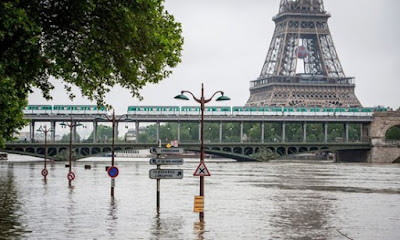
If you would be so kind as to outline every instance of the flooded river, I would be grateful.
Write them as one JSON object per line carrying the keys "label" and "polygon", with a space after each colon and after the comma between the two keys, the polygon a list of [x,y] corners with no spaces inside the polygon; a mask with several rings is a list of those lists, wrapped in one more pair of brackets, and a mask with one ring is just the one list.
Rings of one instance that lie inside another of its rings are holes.
{"label": "flooded river", "polygon": [[[156,213],[156,180],[149,179],[149,170],[156,167],[149,165],[148,159],[135,159],[131,161],[116,161],[121,174],[116,178],[115,199],[110,198],[110,180],[105,169],[109,163],[100,158],[92,158],[87,161],[73,163],[73,170],[77,176],[69,188],[67,177],[68,169],[62,161],[48,166],[49,173],[46,183],[41,175],[43,163],[33,161],[26,157],[13,155],[9,161],[0,161],[0,239],[358,239],[362,240],[373,239],[400,239],[400,165],[341,164],[320,162],[297,162],[241,163],[222,160],[205,162],[212,176],[205,178],[205,221],[201,223],[193,209],[194,196],[199,194],[199,178],[192,175],[198,164],[197,160],[187,159],[182,166],[167,166],[162,168],[184,169],[184,178],[180,180],[161,180],[161,213]],[[83,168],[89,164],[91,169]]]}

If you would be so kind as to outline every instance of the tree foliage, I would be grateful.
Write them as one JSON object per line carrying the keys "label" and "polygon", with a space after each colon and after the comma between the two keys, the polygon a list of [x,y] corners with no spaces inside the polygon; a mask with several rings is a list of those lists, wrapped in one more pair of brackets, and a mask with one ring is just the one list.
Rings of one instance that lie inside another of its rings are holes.
{"label": "tree foliage", "polygon": [[71,90],[72,85],[78,86],[84,96],[96,101],[98,105],[105,105],[104,97],[114,86],[119,85],[130,90],[133,97],[141,98],[139,90],[148,83],[157,83],[171,74],[171,68],[175,67],[180,61],[183,39],[181,35],[181,27],[163,7],[163,0],[94,0],[86,1],[64,0],[3,0],[0,4],[0,94],[7,92],[7,87],[12,86],[15,91],[10,92],[13,96],[0,96],[1,111],[9,113],[11,119],[18,119],[15,123],[9,124],[2,122],[0,126],[1,131],[0,139],[7,138],[14,130],[22,125],[20,110],[25,106],[27,96],[35,86],[40,89],[46,99],[51,99],[52,84],[49,80],[50,75],[63,81],[70,97],[75,97]]}
{"label": "tree foliage", "polygon": [[386,133],[386,139],[393,140],[400,140],[400,126],[394,126],[390,128]]}

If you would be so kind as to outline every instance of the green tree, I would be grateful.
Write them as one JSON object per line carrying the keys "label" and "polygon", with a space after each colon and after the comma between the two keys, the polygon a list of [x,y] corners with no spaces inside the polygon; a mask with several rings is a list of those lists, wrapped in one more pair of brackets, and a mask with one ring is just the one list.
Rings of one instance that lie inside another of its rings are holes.
{"label": "green tree", "polygon": [[386,139],[393,140],[400,140],[400,126],[393,126],[395,127],[391,127],[386,133]]}
{"label": "green tree", "polygon": [[[38,0],[34,1],[14,0],[2,0],[0,6],[0,95],[7,94],[11,96],[0,96],[1,113],[9,113],[8,117],[14,121],[0,121],[0,144],[24,124],[20,111],[27,104],[26,98],[35,86],[40,89],[46,99],[51,99],[50,91],[54,88],[49,79],[50,75],[63,82],[71,99],[75,96],[71,91],[71,85],[80,87],[82,95],[96,101],[98,105],[105,105],[104,96],[117,84],[131,91],[132,96],[141,98],[139,91],[148,83],[157,83],[171,74],[171,68],[175,67],[180,61],[183,42],[181,27],[163,7],[163,0],[105,0],[83,1],[61,0]],[[13,87],[13,91],[8,91],[9,87]]]}
{"label": "green tree", "polygon": [[[112,128],[107,126],[102,125],[98,125],[97,128],[97,140],[100,142],[104,142],[106,138],[109,141],[113,140],[112,139]],[[93,141],[93,131],[89,134],[88,141]]]}
{"label": "green tree", "polygon": [[[65,143],[69,143],[71,139],[70,138],[70,133],[66,133],[68,134],[64,134],[61,139],[60,142]],[[74,138],[71,140],[74,142],[80,142],[81,140],[81,138],[79,134],[77,133],[74,140]]]}

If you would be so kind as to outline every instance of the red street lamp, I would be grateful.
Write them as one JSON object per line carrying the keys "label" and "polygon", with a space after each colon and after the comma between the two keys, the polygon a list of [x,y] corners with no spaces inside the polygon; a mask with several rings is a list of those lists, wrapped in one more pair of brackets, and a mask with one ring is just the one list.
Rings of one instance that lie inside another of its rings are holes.
{"label": "red street lamp", "polygon": [[47,134],[49,132],[53,132],[54,130],[50,128],[51,129],[47,129],[47,125],[46,124],[43,128],[41,125],[37,131],[39,132],[43,132],[44,134],[44,154],[45,152],[44,161],[44,169],[42,171],[42,175],[44,176],[44,180],[46,180],[46,177],[48,173],[47,166]]}
{"label": "red street lamp", "polygon": [[71,118],[71,122],[70,124],[62,123],[60,125],[65,128],[68,127],[70,128],[70,138],[69,155],[69,172],[67,176],[67,177],[69,181],[69,186],[71,186],[72,180],[76,179],[75,178],[75,174],[72,171],[72,129],[75,127],[81,126],[84,124],[73,122],[72,120],[72,116]]}
{"label": "red street lamp", "polygon": [[[195,97],[193,93],[189,91],[183,90],[180,95],[175,96],[174,98],[180,100],[189,100],[189,98],[183,94],[186,93],[190,94],[197,103],[200,103],[201,109],[201,117],[200,124],[201,128],[200,133],[201,133],[200,142],[200,163],[204,163],[204,110],[205,104],[206,104],[211,101],[216,94],[220,93],[222,95],[215,100],[218,101],[225,101],[230,100],[230,98],[226,96],[224,96],[224,92],[222,91],[218,91],[213,94],[209,99],[205,99],[204,94],[204,85],[202,82],[201,89],[201,97],[199,98]],[[200,196],[204,196],[204,177],[200,175]],[[199,215],[199,219],[202,221],[204,218],[204,212],[200,212]]]}

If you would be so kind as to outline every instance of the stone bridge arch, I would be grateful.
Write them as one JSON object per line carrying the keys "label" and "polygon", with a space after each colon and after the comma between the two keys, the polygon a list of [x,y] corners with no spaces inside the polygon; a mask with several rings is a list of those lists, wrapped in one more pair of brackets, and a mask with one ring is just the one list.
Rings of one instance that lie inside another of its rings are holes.
{"label": "stone bridge arch", "polygon": [[400,110],[398,110],[394,112],[375,112],[373,122],[371,123],[370,130],[370,137],[373,139],[384,139],[387,131],[392,127],[396,126],[400,126]]}
{"label": "stone bridge arch", "polygon": [[383,112],[375,112],[373,121],[370,127],[370,136],[371,140],[372,148],[369,155],[369,162],[376,163],[390,163],[397,162],[400,158],[400,142],[394,142],[386,141],[386,132],[392,127],[400,125],[400,110],[395,111]]}

